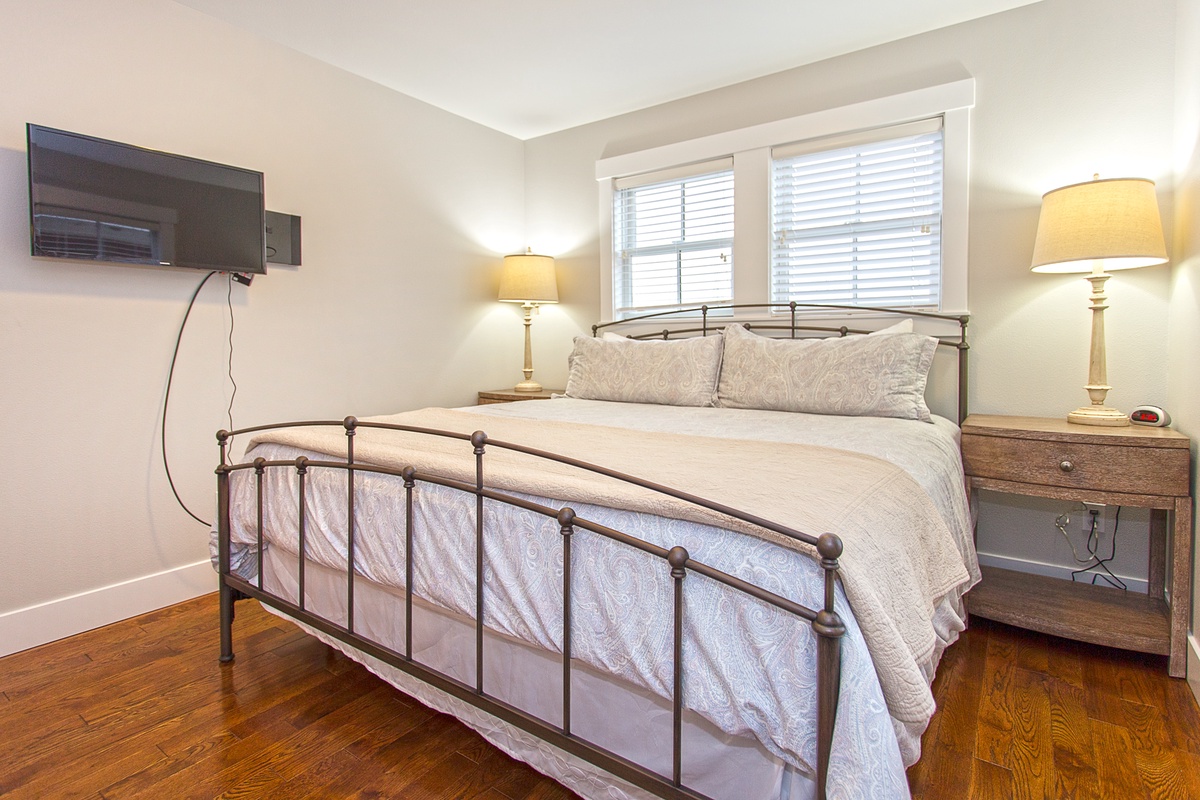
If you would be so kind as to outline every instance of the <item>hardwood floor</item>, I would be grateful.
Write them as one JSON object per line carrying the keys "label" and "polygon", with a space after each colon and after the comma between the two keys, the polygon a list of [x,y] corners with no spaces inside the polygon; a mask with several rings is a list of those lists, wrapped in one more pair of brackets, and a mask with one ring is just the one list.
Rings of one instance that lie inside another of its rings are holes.
{"label": "hardwood floor", "polygon": [[[488,745],[476,733],[398,693],[359,666],[249,602],[239,603],[235,633],[236,663],[218,666],[215,594],[44,646],[0,659],[0,794],[7,798],[385,797],[538,800],[570,799],[573,794]],[[1165,676],[1165,660],[1057,640],[979,620],[946,655],[934,686],[940,709],[925,737],[923,759],[908,772],[914,797],[924,800],[978,798],[1109,797],[1200,798],[1200,714],[1185,683]]]}
{"label": "hardwood floor", "polygon": [[939,710],[924,735],[922,759],[907,772],[914,798],[1032,798],[1159,798],[1200,799],[1200,713],[1186,681],[1167,677],[1167,659],[1073,642],[975,618],[969,630],[945,653],[933,686]]}

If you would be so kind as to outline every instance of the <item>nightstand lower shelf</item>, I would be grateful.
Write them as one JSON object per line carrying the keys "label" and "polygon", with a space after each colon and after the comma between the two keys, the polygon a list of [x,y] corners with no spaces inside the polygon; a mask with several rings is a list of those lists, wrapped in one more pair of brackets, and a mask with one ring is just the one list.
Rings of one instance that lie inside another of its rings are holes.
{"label": "nightstand lower shelf", "polygon": [[1040,632],[1105,646],[1163,655],[1171,654],[1170,610],[1164,600],[1135,592],[1024,573],[993,567],[981,567],[984,579],[966,595],[969,614]]}

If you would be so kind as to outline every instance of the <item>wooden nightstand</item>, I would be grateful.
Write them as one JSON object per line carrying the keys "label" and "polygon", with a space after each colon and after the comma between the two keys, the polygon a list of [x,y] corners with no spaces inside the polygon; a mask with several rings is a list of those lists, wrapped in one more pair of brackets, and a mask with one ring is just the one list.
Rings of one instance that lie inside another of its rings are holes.
{"label": "wooden nightstand", "polygon": [[[1189,438],[1167,428],[1082,426],[1057,419],[971,415],[962,424],[963,465],[971,487],[1021,495],[1151,508],[1148,595],[993,568],[983,568],[983,581],[967,595],[970,613],[1045,633],[1108,646],[1170,656],[1169,674],[1183,678],[1186,671],[1186,640],[1190,615],[1193,538]],[[1171,564],[1170,605],[1165,598],[1167,560]]]}
{"label": "wooden nightstand", "polygon": [[560,389],[545,389],[539,392],[518,392],[512,389],[504,389],[492,391],[479,391],[477,405],[530,400],[543,400],[550,399],[553,394],[563,394],[564,390]]}

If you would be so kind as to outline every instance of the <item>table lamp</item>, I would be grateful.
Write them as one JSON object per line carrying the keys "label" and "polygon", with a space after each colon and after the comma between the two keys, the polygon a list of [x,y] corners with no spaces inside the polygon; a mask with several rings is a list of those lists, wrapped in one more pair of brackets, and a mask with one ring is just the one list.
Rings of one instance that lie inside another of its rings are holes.
{"label": "table lamp", "polygon": [[1110,276],[1105,270],[1129,269],[1165,263],[1167,258],[1153,181],[1129,178],[1100,180],[1096,174],[1091,181],[1058,188],[1043,195],[1031,268],[1035,273],[1090,273],[1092,322],[1087,390],[1091,403],[1068,414],[1068,422],[1087,425],[1120,426],[1129,424],[1125,414],[1104,404],[1107,392],[1113,387],[1107,384],[1104,312],[1107,306],[1104,286]]}
{"label": "table lamp", "polygon": [[515,386],[515,392],[540,392],[543,386],[532,380],[533,368],[532,362],[530,328],[533,315],[541,303],[558,303],[558,296],[553,257],[536,255],[527,249],[527,253],[505,256],[500,279],[498,299],[503,302],[521,303],[524,310],[525,339],[524,344],[524,380]]}

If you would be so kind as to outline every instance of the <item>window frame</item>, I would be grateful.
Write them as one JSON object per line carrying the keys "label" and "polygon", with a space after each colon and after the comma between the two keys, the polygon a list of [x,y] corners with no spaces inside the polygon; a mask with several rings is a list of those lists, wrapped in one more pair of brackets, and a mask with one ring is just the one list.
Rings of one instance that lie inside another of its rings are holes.
{"label": "window frame", "polygon": [[[615,179],[728,157],[734,158],[735,216],[733,296],[736,304],[768,303],[770,299],[771,203],[771,147],[942,116],[944,134],[941,313],[965,313],[967,309],[967,279],[969,188],[969,112],[975,101],[975,79],[965,79],[776,121],[598,160],[595,173],[599,188],[601,319],[614,320],[613,205]],[[814,311],[814,315],[853,317],[853,311],[830,315]]]}

